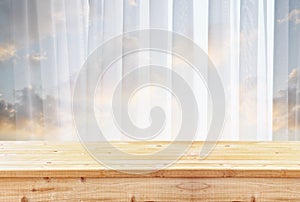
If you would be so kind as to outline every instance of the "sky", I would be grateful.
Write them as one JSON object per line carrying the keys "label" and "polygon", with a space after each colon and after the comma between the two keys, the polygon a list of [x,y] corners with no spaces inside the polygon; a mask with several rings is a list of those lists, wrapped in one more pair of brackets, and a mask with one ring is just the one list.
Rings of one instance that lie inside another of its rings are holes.
{"label": "sky", "polygon": [[[233,3],[229,0],[220,1],[216,0],[209,1],[209,5],[182,0],[166,1],[152,0],[148,8],[145,2],[132,0],[92,1],[59,1],[55,0],[37,1],[0,0],[0,139],[9,139],[28,140],[32,139],[63,140],[77,139],[72,114],[72,91],[77,75],[87,56],[102,42],[123,32],[150,27],[172,30],[195,40],[208,54],[220,74],[226,92],[228,115],[223,134],[225,139],[243,139],[247,140],[262,139],[300,139],[299,129],[300,119],[298,94],[300,85],[299,80],[300,52],[300,2],[296,0],[275,0],[273,12],[265,8],[273,7],[258,1],[236,1],[240,4]],[[106,83],[115,78],[121,79],[122,72],[130,70],[130,65],[137,64],[128,62],[128,66],[116,65],[122,69],[113,71]],[[99,111],[106,117],[109,112],[106,106]],[[173,68],[181,71],[182,63],[177,63]],[[231,10],[236,5],[241,13],[237,14]],[[103,90],[101,96],[104,101],[107,92]],[[165,56],[157,56],[156,60],[165,60]],[[268,26],[271,21],[274,26],[274,31]],[[207,9],[207,16],[201,13]],[[141,115],[134,118],[139,121]]]}

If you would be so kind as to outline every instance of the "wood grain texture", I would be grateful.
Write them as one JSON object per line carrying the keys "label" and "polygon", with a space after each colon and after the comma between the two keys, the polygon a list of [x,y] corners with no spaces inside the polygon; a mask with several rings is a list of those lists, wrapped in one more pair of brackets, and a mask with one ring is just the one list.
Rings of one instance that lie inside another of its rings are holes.
{"label": "wood grain texture", "polygon": [[98,201],[121,202],[169,202],[190,201],[197,202],[201,201],[220,202],[228,201],[233,202],[261,202],[286,201],[300,202],[300,179],[282,178],[194,178],[131,178],[4,178],[0,180],[0,201],[19,201],[23,202],[40,201]]}
{"label": "wood grain texture", "polygon": [[[177,161],[169,167],[155,172],[143,175],[137,175],[119,172],[109,169],[95,161],[81,145],[77,142],[62,143],[48,142],[0,142],[0,177],[98,177],[108,177],[112,178],[131,177],[137,178],[154,177],[185,178],[206,177],[244,177],[281,178],[296,178],[300,177],[300,142],[219,142],[207,158],[203,160],[199,159],[199,152],[203,142],[197,142],[193,143],[188,151]],[[115,147],[127,153],[140,154],[150,154],[164,148],[169,142],[113,142]],[[160,156],[161,159],[173,159],[172,151],[168,151]],[[100,147],[99,152],[106,154],[110,148]],[[130,159],[119,159],[116,156],[115,163],[126,162]]]}
{"label": "wood grain texture", "polygon": [[[95,161],[78,142],[59,143],[51,142],[0,142],[0,201],[16,201],[25,202],[48,201],[92,201],[129,202],[150,202],[209,201],[216,202],[220,201],[241,202],[247,202],[300,201],[300,142],[219,142],[214,149],[206,159],[199,159],[199,152],[203,143],[199,142],[193,143],[188,151],[177,161],[172,165],[156,172],[140,175],[130,174],[109,169]],[[112,142],[115,147],[125,152],[138,155],[154,153],[166,147],[169,142]],[[172,150],[161,154],[157,160],[164,159],[172,159],[174,154]],[[110,157],[110,149],[100,143],[99,152]],[[132,159],[122,159],[117,156],[112,156],[113,162],[117,164],[121,162],[125,163]],[[181,147],[182,143],[178,141],[177,146]]]}

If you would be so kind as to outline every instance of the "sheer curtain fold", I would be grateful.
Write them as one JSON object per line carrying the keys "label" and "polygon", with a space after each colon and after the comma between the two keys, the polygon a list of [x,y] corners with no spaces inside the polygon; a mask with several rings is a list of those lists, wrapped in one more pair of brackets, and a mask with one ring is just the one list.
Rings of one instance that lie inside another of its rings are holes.
{"label": "sheer curtain fold", "polygon": [[[164,0],[65,0],[29,1],[5,0],[0,3],[0,138],[22,140],[78,140],[72,114],[72,101],[73,90],[79,71],[89,55],[93,53],[102,43],[125,32],[150,28],[161,29],[175,32],[191,39],[208,54],[223,82],[226,98],[226,119],[221,139],[226,140],[299,140],[300,110],[299,106],[300,30],[300,2],[296,0],[262,0]],[[199,131],[196,138],[204,140],[210,123],[209,92],[201,79],[192,72],[187,64],[172,55],[141,51],[120,59],[114,63],[95,89],[95,113],[99,126],[106,135],[107,140],[130,140],[118,131],[111,113],[111,100],[114,88],[128,72],[147,63],[165,66],[180,74],[184,78],[193,78],[186,81],[192,87],[198,102],[199,114]],[[143,128],[150,124],[149,115],[152,106],[158,105],[163,107],[167,116],[167,123],[161,135],[156,139],[169,140],[175,137],[180,120],[176,99],[168,92],[155,87],[149,87],[142,90],[132,97],[129,115],[135,124]],[[122,54],[127,46],[140,46],[136,43],[138,36],[131,36],[113,47],[115,52]],[[81,85],[82,95],[88,91],[92,91],[90,78],[94,72],[87,72]],[[148,80],[156,76],[150,69]],[[82,106],[79,102],[73,104],[76,108]],[[99,61],[106,59],[99,53]],[[168,82],[173,83],[172,78],[165,78]],[[151,45],[151,38],[144,42]],[[210,79],[210,75],[201,75]],[[192,50],[186,51],[193,54]]]}
{"label": "sheer curtain fold", "polygon": [[274,16],[275,20],[274,29],[274,65],[273,88],[274,95],[273,110],[273,139],[280,140],[299,140],[299,126],[297,122],[297,118],[299,113],[298,108],[299,102],[297,98],[299,91],[297,85],[299,78],[298,74],[299,70],[299,58],[297,54],[299,53],[299,14],[300,2],[292,0],[290,1],[275,1],[275,12]]}
{"label": "sheer curtain fold", "polygon": [[[194,0],[193,3],[193,41],[208,55],[209,33],[209,14],[208,16],[209,10],[209,0],[197,1],[199,0]],[[194,91],[195,96],[198,101],[198,105],[199,115],[198,133],[197,138],[200,139],[204,139],[207,133],[209,125],[208,114],[208,91],[199,78],[197,79],[194,75],[193,82],[193,88],[199,90]],[[207,71],[204,71],[202,77],[207,79],[208,77]],[[206,65],[208,61],[203,61],[203,64]]]}

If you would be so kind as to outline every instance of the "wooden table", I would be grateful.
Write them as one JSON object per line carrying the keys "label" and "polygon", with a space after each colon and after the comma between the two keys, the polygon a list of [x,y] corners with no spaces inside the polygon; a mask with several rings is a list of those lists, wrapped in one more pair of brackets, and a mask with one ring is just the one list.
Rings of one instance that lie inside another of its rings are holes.
{"label": "wooden table", "polygon": [[[0,201],[80,201],[147,202],[166,201],[170,202],[177,201],[245,201],[250,202],[265,201],[269,202],[276,201],[300,201],[300,142],[219,142],[215,148],[205,160],[199,160],[199,150],[202,144],[201,142],[195,142],[182,158],[170,167],[151,173],[137,175],[115,171],[102,166],[93,159],[78,142],[65,143],[45,142],[0,142]],[[165,142],[123,143],[119,142],[113,144],[126,152],[149,153],[159,150],[169,143]],[[166,153],[162,158],[169,158],[170,154]]]}

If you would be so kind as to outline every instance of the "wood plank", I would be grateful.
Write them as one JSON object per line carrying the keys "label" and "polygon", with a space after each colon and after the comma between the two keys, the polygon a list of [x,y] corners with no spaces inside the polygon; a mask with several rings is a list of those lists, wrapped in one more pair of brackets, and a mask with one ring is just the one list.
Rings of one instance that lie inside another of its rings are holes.
{"label": "wood plank", "polygon": [[[115,178],[128,177],[140,178],[163,177],[176,178],[181,177],[185,178],[202,177],[222,178],[229,177],[247,178],[251,177],[266,178],[300,178],[300,142],[219,142],[207,158],[203,160],[199,159],[199,152],[203,144],[202,142],[194,142],[186,153],[179,160],[169,167],[153,173],[142,175],[135,175],[116,171],[109,169],[95,161],[82,146],[79,142],[66,142],[62,143],[52,142],[0,142],[0,177],[96,177],[117,177]],[[125,152],[136,154],[150,154],[158,151],[165,147],[170,142],[112,142],[116,147]],[[173,155],[173,151],[169,151],[160,155],[160,159],[172,159]],[[108,153],[109,148],[102,146],[99,151],[104,154]],[[116,165],[122,161],[125,162],[131,159],[119,159],[114,156]],[[182,145],[179,141],[178,146]]]}
{"label": "wood plank", "polygon": [[[92,158],[79,142],[58,143],[54,142],[0,142],[0,201],[19,201],[23,202],[42,201],[83,201],[142,202],[191,201],[229,201],[233,202],[282,201],[300,201],[300,142],[219,142],[209,156],[205,159],[199,159],[199,151],[203,143],[199,142],[193,143],[188,151],[177,161],[172,165],[156,172],[138,175],[115,171],[100,164]],[[165,147],[170,142],[113,142],[114,146],[125,152],[137,155],[154,153]],[[170,151],[161,154],[158,159],[148,158],[152,160],[173,159],[174,151]],[[121,159],[117,156],[112,156],[113,163],[120,164],[130,161],[132,157]],[[100,144],[99,152],[110,157],[109,148]],[[145,161],[138,161],[134,162],[138,165]],[[178,147],[182,146],[182,142],[178,142]]]}
{"label": "wood plank", "polygon": [[197,202],[202,201],[209,201],[214,202],[218,201],[243,202],[255,202],[292,201],[296,202],[300,201],[300,179],[282,178],[200,178],[195,179],[189,178],[115,178],[2,178],[0,181],[0,201],[19,201],[23,202],[42,201],[100,201],[123,202],[166,202],[193,201]]}

